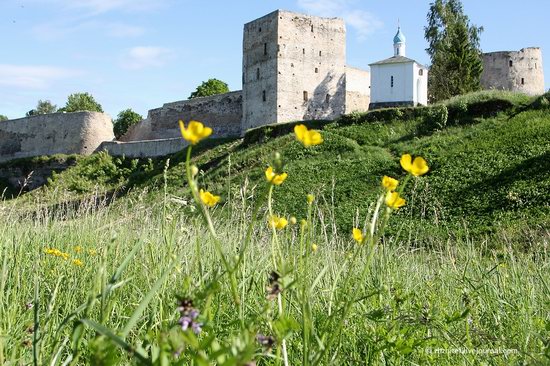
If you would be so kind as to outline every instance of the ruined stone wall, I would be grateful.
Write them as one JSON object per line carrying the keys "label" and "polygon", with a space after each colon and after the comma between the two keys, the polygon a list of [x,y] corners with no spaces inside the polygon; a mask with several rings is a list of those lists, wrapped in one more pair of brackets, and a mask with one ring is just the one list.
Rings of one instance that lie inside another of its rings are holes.
{"label": "ruined stone wall", "polygon": [[244,25],[243,38],[243,68],[242,72],[243,94],[243,113],[242,128],[243,132],[251,128],[266,124],[277,122],[277,52],[278,10]]}
{"label": "ruined stone wall", "polygon": [[540,48],[524,48],[517,52],[513,51],[492,52],[483,54],[483,66],[484,68],[481,79],[481,84],[484,89],[490,89],[505,90],[521,92],[531,95],[538,95],[544,93],[544,78],[542,53]]}
{"label": "ruined stone wall", "polygon": [[278,76],[277,89],[277,122],[314,119],[333,119],[345,112],[345,73],[346,51],[346,30],[344,21],[339,18],[326,18],[311,16],[285,11],[278,11],[278,35],[277,72]]}
{"label": "ruined stone wall", "polygon": [[119,140],[125,142],[147,140],[154,140],[176,138],[181,138],[178,122],[180,119],[186,123],[193,119],[201,122],[213,129],[213,133],[212,137],[226,137],[239,136],[241,132],[242,108],[242,91],[236,91],[228,93],[206,97],[187,100],[164,104],[161,108],[150,110],[146,119],[128,129],[130,130]]}
{"label": "ruined stone wall", "polygon": [[346,66],[346,81],[345,88],[346,92],[345,103],[345,113],[348,114],[354,112],[363,112],[368,111],[370,102],[370,72],[368,71],[348,66]]}
{"label": "ruined stone wall", "polygon": [[105,150],[112,156],[123,156],[131,158],[137,158],[160,157],[176,153],[184,149],[188,144],[184,139],[180,137],[160,140],[150,140],[130,142],[111,141],[102,143],[99,150]]}
{"label": "ruined stone wall", "polygon": [[40,115],[0,122],[0,162],[20,158],[58,154],[77,154],[88,155],[94,152],[102,142],[114,139],[111,117],[107,114],[95,112],[76,112],[74,113],[59,113]]}

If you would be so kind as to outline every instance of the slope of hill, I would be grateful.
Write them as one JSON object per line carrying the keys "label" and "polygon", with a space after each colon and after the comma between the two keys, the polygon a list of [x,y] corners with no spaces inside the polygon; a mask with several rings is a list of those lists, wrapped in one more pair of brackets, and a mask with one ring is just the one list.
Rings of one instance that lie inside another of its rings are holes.
{"label": "slope of hill", "polygon": [[[317,195],[320,208],[333,215],[336,229],[348,231],[359,217],[364,218],[378,192],[382,175],[403,176],[398,160],[402,153],[425,156],[431,168],[430,173],[410,185],[405,193],[408,203],[399,213],[392,230],[396,232],[404,224],[417,226],[420,236],[464,228],[473,233],[489,233],[500,227],[519,232],[526,228],[543,230],[550,220],[550,111],[548,94],[533,100],[523,95],[500,92],[482,92],[453,99],[444,104],[423,108],[390,109],[346,116],[334,121],[316,121],[305,124],[322,130],[324,141],[322,145],[307,149],[297,142],[291,132],[295,123],[267,126],[248,132],[244,139],[229,141],[208,141],[195,149],[194,160],[201,170],[203,184],[227,200],[237,195],[244,185],[252,188],[258,183],[263,184],[263,173],[276,150],[282,155],[289,178],[275,194],[276,209],[289,215],[303,216],[304,204],[294,198],[311,193]],[[172,157],[165,172],[166,160],[144,160],[113,158],[105,154],[77,158],[76,165],[52,177],[47,185],[17,200],[24,202],[42,201],[48,203],[77,199],[96,191],[118,191],[120,195],[147,188],[151,199],[158,198],[165,183],[170,194],[184,197],[183,152]]]}

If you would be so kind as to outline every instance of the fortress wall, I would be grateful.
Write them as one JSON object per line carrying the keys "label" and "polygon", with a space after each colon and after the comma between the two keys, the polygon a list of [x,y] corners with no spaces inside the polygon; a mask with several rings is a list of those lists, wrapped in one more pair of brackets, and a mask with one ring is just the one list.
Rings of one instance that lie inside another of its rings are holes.
{"label": "fortress wall", "polygon": [[277,66],[278,79],[277,84],[277,122],[314,119],[332,119],[344,113],[345,109],[345,79],[346,47],[346,30],[344,21],[340,18],[325,18],[284,11],[279,11],[279,15]]}
{"label": "fortress wall", "polygon": [[0,162],[21,158],[44,155],[63,154],[77,154],[88,155],[94,152],[103,141],[114,140],[112,121],[109,115],[96,112],[77,112],[73,113],[57,113],[40,115],[0,122]]}
{"label": "fortress wall", "polygon": [[370,72],[368,71],[348,66],[346,66],[346,81],[345,112],[346,114],[357,111],[358,112],[363,112],[368,111],[370,100]]}
{"label": "fortress wall", "polygon": [[161,157],[175,153],[184,149],[188,144],[183,138],[179,137],[180,138],[175,138],[156,140],[129,142],[110,141],[102,143],[99,150],[106,150],[111,156],[125,156],[131,158]]}
{"label": "fortress wall", "polygon": [[120,141],[127,142],[145,140],[154,140],[176,138],[181,138],[178,122],[180,119],[186,123],[193,119],[201,122],[213,129],[212,137],[226,137],[239,136],[241,132],[242,106],[242,91],[236,91],[228,93],[206,97],[164,104],[163,107],[155,109],[149,111],[147,118],[131,128],[125,135],[120,138]]}
{"label": "fortress wall", "polygon": [[539,95],[544,93],[544,78],[542,53],[540,48],[525,48],[518,51],[507,51],[487,53],[483,54],[483,65],[484,69],[481,78],[481,84],[484,89],[490,89],[505,90],[521,92],[531,95]]}

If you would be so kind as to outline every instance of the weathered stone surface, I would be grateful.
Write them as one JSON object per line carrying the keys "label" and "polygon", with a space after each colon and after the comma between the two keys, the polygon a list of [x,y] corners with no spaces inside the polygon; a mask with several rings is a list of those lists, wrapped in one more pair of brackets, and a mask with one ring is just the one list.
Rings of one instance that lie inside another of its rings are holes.
{"label": "weathered stone surface", "polygon": [[244,25],[243,50],[243,130],[267,124],[310,119],[332,119],[344,113],[346,92],[345,63],[346,31],[344,21],[339,18],[325,18],[305,15],[281,10],[278,10]]}
{"label": "weathered stone surface", "polygon": [[350,66],[346,66],[346,83],[345,88],[346,92],[345,99],[345,113],[348,114],[354,112],[365,112],[369,110],[370,96],[370,72],[368,71],[356,68]]}
{"label": "weathered stone surface", "polygon": [[181,137],[178,122],[180,119],[186,123],[193,119],[201,122],[213,129],[212,138],[240,136],[241,130],[242,108],[242,91],[236,91],[228,93],[206,97],[164,104],[161,108],[150,110],[146,119],[131,128],[120,140],[124,142],[166,139]]}
{"label": "weathered stone surface", "polygon": [[77,154],[88,155],[94,152],[102,142],[114,139],[111,117],[104,113],[90,112],[77,112],[73,113],[58,113],[41,115],[0,122],[0,162],[20,158],[44,155],[63,154]]}
{"label": "weathered stone surface", "polygon": [[184,149],[188,144],[183,138],[179,137],[180,138],[174,138],[157,140],[153,140],[129,142],[123,142],[115,141],[102,143],[99,150],[105,150],[112,156],[123,156],[131,158],[161,157],[175,153]]}
{"label": "weathered stone surface", "polygon": [[481,84],[484,89],[489,89],[506,90],[520,92],[530,95],[539,95],[544,93],[544,78],[542,52],[540,48],[532,47],[534,48],[525,48],[518,51],[504,51],[487,53],[483,54],[483,65],[484,69],[481,78]]}

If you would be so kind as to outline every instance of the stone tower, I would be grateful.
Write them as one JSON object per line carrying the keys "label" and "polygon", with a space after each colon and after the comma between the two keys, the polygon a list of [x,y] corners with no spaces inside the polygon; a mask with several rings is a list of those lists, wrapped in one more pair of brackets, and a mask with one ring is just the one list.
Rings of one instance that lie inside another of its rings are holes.
{"label": "stone tower", "polygon": [[518,51],[507,51],[487,53],[483,54],[483,72],[481,78],[481,84],[484,89],[495,89],[522,92],[529,95],[538,95],[544,93],[544,78],[542,53],[540,48],[525,48]]}
{"label": "stone tower", "polygon": [[247,129],[267,124],[312,119],[331,119],[344,113],[346,98],[345,82],[346,74],[345,56],[346,34],[344,21],[339,18],[324,18],[304,15],[286,11],[278,10],[244,25],[243,41],[243,115],[242,126],[243,132]]}

